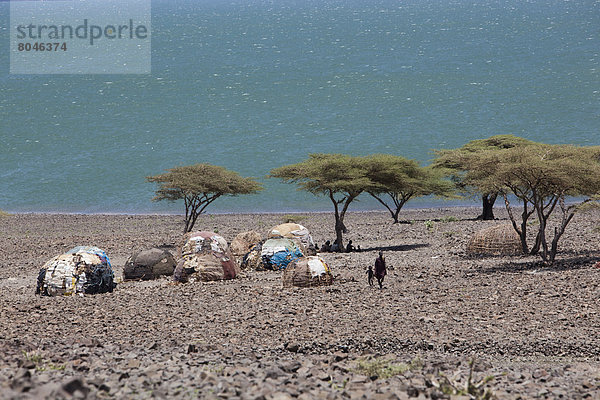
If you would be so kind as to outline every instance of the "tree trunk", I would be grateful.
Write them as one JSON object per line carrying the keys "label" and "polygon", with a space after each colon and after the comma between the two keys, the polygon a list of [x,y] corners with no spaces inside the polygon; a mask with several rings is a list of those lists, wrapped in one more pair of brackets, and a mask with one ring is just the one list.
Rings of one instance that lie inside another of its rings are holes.
{"label": "tree trunk", "polygon": [[534,243],[534,245],[530,251],[530,255],[534,255],[538,254],[539,250],[541,246],[541,235],[539,231],[539,229]]}
{"label": "tree trunk", "polygon": [[558,228],[555,227],[554,235],[553,239],[551,243],[550,257],[549,261],[551,265],[555,260],[556,255],[558,247],[558,242],[564,231],[564,225],[561,229],[560,234]]}
{"label": "tree trunk", "polygon": [[548,245],[546,239],[545,233],[546,225],[546,221],[543,215],[543,213],[538,212],[539,226],[539,234],[542,252],[541,253],[541,257],[544,262],[548,262]]}
{"label": "tree trunk", "polygon": [[519,229],[518,225],[511,208],[510,203],[506,194],[503,194],[503,196],[507,212],[511,221],[512,225],[514,229],[520,237],[521,245],[523,254],[528,254],[528,248],[526,239],[526,235],[527,227],[526,222],[529,215],[527,211],[527,203],[524,199],[523,202],[524,209],[522,215],[522,221]]}
{"label": "tree trunk", "polygon": [[[553,239],[551,243],[551,247],[549,259],[549,263],[552,264],[555,260],[558,248],[558,244],[559,240],[565,231],[567,226],[574,216],[576,208],[566,207],[564,203],[564,197],[561,196],[559,199],[559,203],[561,208],[562,214],[562,220],[559,228],[555,228],[554,235]],[[588,203],[589,199],[581,203]]]}
{"label": "tree trunk", "polygon": [[495,218],[493,212],[493,207],[497,197],[498,193],[489,193],[482,196],[482,214],[477,217],[477,219],[482,220],[494,220]]}
{"label": "tree trunk", "polygon": [[339,204],[334,197],[333,193],[330,189],[329,196],[334,206],[335,223],[335,227],[336,239],[334,243],[336,243],[341,251],[343,244],[343,234],[346,230],[346,229],[343,223],[343,212],[340,216]]}
{"label": "tree trunk", "polygon": [[343,222],[343,220],[342,222],[337,214],[336,215],[336,223],[335,227],[336,237],[335,243],[337,243],[341,252],[342,248],[343,250],[343,233],[345,229]]}

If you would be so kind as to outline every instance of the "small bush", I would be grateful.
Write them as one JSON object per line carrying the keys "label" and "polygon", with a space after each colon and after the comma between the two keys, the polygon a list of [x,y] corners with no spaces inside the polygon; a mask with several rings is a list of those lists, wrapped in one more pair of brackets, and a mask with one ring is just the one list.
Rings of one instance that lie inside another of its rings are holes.
{"label": "small bush", "polygon": [[409,364],[404,363],[394,364],[391,360],[383,358],[375,358],[373,359],[364,359],[358,361],[358,365],[354,372],[356,372],[369,377],[377,379],[385,379],[402,374],[408,371],[422,368],[422,364],[420,360],[416,359],[412,360]]}
{"label": "small bush", "polygon": [[11,214],[8,213],[2,210],[0,210],[0,218],[2,218],[10,216]]}
{"label": "small bush", "polygon": [[435,225],[435,222],[431,220],[428,220],[424,222],[424,223],[428,231],[432,231]]}
{"label": "small bush", "polygon": [[33,352],[23,352],[23,355],[26,360],[32,363],[37,365],[43,362],[42,356],[37,353]]}
{"label": "small bush", "polygon": [[307,219],[308,217],[304,215],[289,214],[285,214],[282,218],[283,223],[294,223],[298,224],[299,222]]}
{"label": "small bush", "polygon": [[440,219],[440,222],[445,223],[451,222],[455,222],[459,221],[459,219],[453,216],[448,216]]}
{"label": "small bush", "polygon": [[[473,371],[475,362],[472,358],[469,363],[469,372],[465,383],[461,383],[459,379],[452,378],[440,373],[440,382],[432,378],[432,384],[439,389],[446,395],[455,396],[465,396],[471,399],[480,400],[491,400],[497,398],[491,390],[485,388],[485,385],[495,379],[495,376],[487,376],[479,380],[474,380]],[[459,374],[455,374],[456,377]]]}
{"label": "small bush", "polygon": [[67,367],[63,364],[55,364],[51,363],[47,360],[46,360],[39,354],[35,352],[23,352],[23,357],[28,361],[34,364],[36,371],[44,371],[51,370],[49,371],[63,370]]}

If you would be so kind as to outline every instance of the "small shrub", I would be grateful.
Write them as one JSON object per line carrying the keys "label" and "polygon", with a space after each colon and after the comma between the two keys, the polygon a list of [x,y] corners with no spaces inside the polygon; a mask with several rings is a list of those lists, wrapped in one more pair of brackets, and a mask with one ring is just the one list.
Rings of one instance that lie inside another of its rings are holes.
{"label": "small shrub", "polygon": [[475,363],[473,359],[469,363],[469,373],[466,382],[462,384],[457,380],[440,373],[441,380],[439,381],[432,379],[432,384],[440,390],[443,394],[453,396],[466,396],[471,399],[480,400],[491,400],[497,398],[491,390],[485,388],[484,386],[495,378],[494,376],[488,376],[483,378],[478,381],[474,380],[473,371]]}
{"label": "small shrub", "polygon": [[2,218],[10,216],[11,214],[8,213],[2,210],[0,210],[0,218]]}
{"label": "small shrub", "polygon": [[283,224],[284,223],[294,223],[298,224],[299,222],[307,219],[308,217],[304,215],[287,214],[282,217]]}
{"label": "small shrub", "polygon": [[45,371],[49,370],[54,371],[59,370],[63,370],[67,367],[63,364],[56,364],[50,363],[46,360],[39,354],[35,352],[23,352],[23,355],[26,360],[33,363],[36,371]]}
{"label": "small shrub", "polygon": [[453,231],[447,231],[443,233],[444,235],[445,236],[449,238],[452,237],[458,233],[459,232]]}
{"label": "small shrub", "polygon": [[424,223],[428,231],[432,231],[434,227],[435,224],[434,221],[430,220],[428,220],[424,222]]}
{"label": "small shrub", "polygon": [[206,365],[202,368],[206,371],[220,375],[222,375],[223,372],[225,367],[223,364],[212,362],[211,362]]}
{"label": "small shrub", "polygon": [[23,352],[23,355],[26,360],[32,362],[32,363],[37,365],[42,363],[43,361],[42,356],[37,353],[33,352]]}
{"label": "small shrub", "polygon": [[373,359],[367,359],[359,360],[355,372],[356,372],[369,377],[374,377],[377,379],[385,379],[402,374],[408,371],[422,368],[422,362],[418,359],[414,359],[408,364],[404,363],[394,364],[391,360],[383,358],[377,358]]}
{"label": "small shrub", "polygon": [[448,216],[440,219],[440,222],[445,223],[451,222],[455,222],[459,221],[459,219],[453,216]]}
{"label": "small shrub", "polygon": [[331,388],[337,391],[341,391],[345,389],[349,380],[350,379],[346,378],[339,384],[337,383],[332,380],[330,383]]}
{"label": "small shrub", "polygon": [[61,370],[59,371],[65,370],[66,366],[63,364],[55,364],[52,363],[48,364],[48,369],[51,370]]}

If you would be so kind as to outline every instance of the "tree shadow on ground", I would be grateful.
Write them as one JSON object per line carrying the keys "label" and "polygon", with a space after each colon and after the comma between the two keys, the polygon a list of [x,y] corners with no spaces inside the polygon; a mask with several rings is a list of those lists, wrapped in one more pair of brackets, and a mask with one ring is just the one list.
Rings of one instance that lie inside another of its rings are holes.
{"label": "tree shadow on ground", "polygon": [[[477,217],[467,217],[463,218],[451,217],[447,217],[445,218],[444,217],[440,218],[414,219],[410,220],[399,220],[395,225],[413,224],[418,223],[423,223],[429,221],[440,223],[459,222],[463,222],[468,221],[472,222],[479,221],[485,221]],[[498,218],[498,217],[493,220],[485,220],[488,221],[495,221],[499,222],[506,221],[511,221],[506,217]]]}
{"label": "tree shadow on ground", "polygon": [[373,247],[361,249],[361,251],[365,252],[368,251],[407,251],[425,247],[429,247],[430,245],[425,243],[422,243],[418,244],[401,245],[389,246]]}
{"label": "tree shadow on ground", "polygon": [[598,255],[576,255],[572,257],[562,258],[557,259],[552,265],[547,265],[541,260],[515,261],[508,261],[496,266],[488,267],[481,267],[476,269],[476,272],[484,274],[490,274],[508,272],[508,273],[537,272],[556,272],[589,268],[593,268],[600,258]]}

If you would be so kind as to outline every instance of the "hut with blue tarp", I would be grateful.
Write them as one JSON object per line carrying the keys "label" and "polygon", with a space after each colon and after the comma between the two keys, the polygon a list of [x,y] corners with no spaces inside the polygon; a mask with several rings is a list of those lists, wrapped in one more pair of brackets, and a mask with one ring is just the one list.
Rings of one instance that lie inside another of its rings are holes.
{"label": "hut with blue tarp", "polygon": [[263,243],[261,251],[261,265],[262,269],[278,270],[282,270],[286,268],[290,262],[294,261],[304,256],[304,254],[295,241],[287,238],[278,238],[276,239],[269,239]]}

